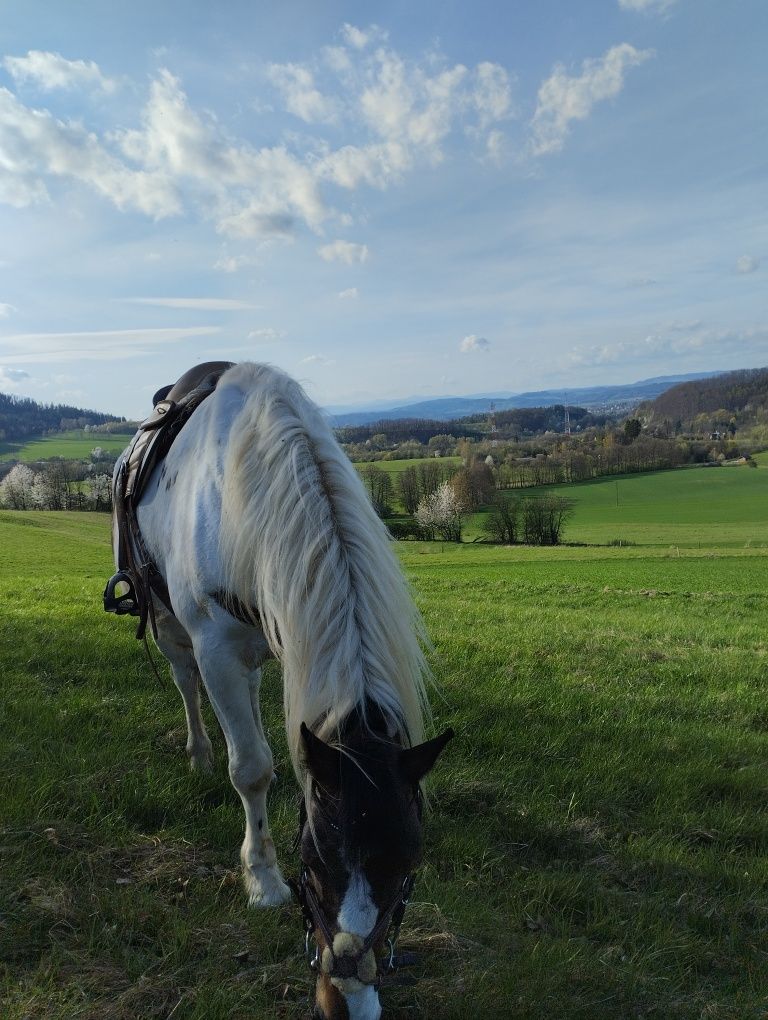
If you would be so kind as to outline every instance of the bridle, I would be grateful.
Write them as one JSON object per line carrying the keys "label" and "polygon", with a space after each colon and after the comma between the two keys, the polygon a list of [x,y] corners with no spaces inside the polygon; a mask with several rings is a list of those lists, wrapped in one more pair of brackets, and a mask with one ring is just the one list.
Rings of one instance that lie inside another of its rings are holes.
{"label": "bridle", "polygon": [[[412,874],[406,876],[399,891],[380,916],[372,931],[353,950],[337,955],[334,951],[334,943],[341,930],[328,917],[312,886],[307,866],[303,864],[298,882],[289,878],[288,883],[302,911],[305,953],[310,967],[313,971],[341,980],[356,979],[362,984],[380,987],[383,977],[402,967],[414,965],[418,959],[417,954],[409,952],[397,954],[395,948],[406,909],[413,892],[416,877]],[[388,954],[377,960],[374,969],[366,959],[376,944],[387,939]],[[294,852],[299,849],[307,815],[306,802],[302,797],[298,831],[294,841]],[[320,932],[327,947],[322,949],[315,936],[316,931]],[[417,800],[421,808],[420,790]]]}
{"label": "bridle", "polygon": [[[315,972],[324,973],[330,978],[346,979],[356,978],[363,984],[380,986],[382,978],[400,967],[413,965],[417,960],[416,954],[410,953],[395,954],[395,947],[405,912],[413,891],[415,880],[413,875],[407,876],[401,888],[369,934],[353,952],[338,956],[333,953],[334,940],[340,929],[330,922],[312,887],[307,867],[303,867],[298,883],[294,879],[288,882],[301,908],[305,935],[305,951],[310,968]],[[387,939],[388,951],[386,956],[376,961],[375,974],[366,973],[361,967],[370,950],[385,938]],[[323,953],[314,935],[316,929],[321,933],[327,948]]]}

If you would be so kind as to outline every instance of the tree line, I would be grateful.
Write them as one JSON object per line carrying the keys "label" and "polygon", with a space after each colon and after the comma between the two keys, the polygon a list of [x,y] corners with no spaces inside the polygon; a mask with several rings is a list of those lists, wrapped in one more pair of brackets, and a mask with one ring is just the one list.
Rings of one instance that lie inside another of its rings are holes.
{"label": "tree line", "polygon": [[102,425],[112,421],[125,421],[112,415],[86,410],[63,404],[41,404],[31,399],[0,393],[0,440],[12,441],[21,440],[54,432],[85,428],[87,426]]}
{"label": "tree line", "polygon": [[16,464],[0,483],[0,507],[13,510],[42,510],[65,511],[73,510],[112,511],[112,476],[105,469],[105,463],[94,462],[85,470],[80,462],[57,457],[33,468],[26,464]]}

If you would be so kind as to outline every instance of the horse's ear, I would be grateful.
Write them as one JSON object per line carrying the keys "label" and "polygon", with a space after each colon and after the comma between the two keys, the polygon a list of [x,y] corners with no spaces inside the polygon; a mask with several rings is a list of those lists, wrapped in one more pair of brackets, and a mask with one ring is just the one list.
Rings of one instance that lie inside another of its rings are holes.
{"label": "horse's ear", "polygon": [[339,751],[318,737],[302,722],[300,729],[303,749],[303,757],[307,770],[315,781],[324,789],[331,793],[337,793],[340,786],[340,772],[341,756]]}
{"label": "horse's ear", "polygon": [[410,783],[417,784],[431,770],[444,747],[454,736],[454,731],[448,728],[440,735],[419,745],[400,751],[399,761],[400,771]]}

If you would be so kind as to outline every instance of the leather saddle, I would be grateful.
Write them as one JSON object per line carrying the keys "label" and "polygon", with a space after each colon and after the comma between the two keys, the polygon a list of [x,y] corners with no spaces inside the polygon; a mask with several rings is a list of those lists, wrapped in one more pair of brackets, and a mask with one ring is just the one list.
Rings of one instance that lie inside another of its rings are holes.
{"label": "leather saddle", "polygon": [[136,511],[152,472],[165,457],[182,428],[199,405],[213,393],[222,375],[234,363],[226,361],[205,362],[190,369],[174,384],[162,387],[153,398],[153,411],[142,423],[120,461],[113,479],[113,500],[117,545],[117,573],[108,581],[104,593],[104,610],[119,615],[131,615],[140,617],[136,638],[144,638],[148,619],[156,638],[157,634],[152,598],[154,592],[172,614],[173,609],[165,581],[152,560],[140,533]]}

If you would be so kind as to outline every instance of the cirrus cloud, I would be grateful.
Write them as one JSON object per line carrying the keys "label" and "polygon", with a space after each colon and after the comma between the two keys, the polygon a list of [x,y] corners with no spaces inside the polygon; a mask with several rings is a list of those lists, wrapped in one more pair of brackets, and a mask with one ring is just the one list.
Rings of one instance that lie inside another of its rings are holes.
{"label": "cirrus cloud", "polygon": [[646,13],[663,13],[672,7],[678,0],[619,0],[619,5],[622,9]]}

